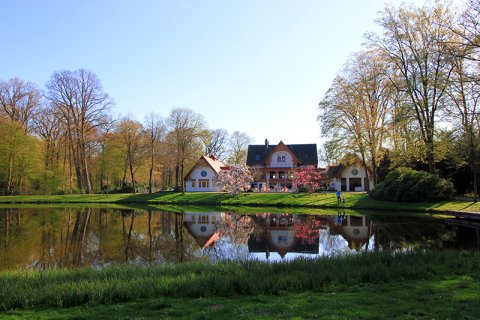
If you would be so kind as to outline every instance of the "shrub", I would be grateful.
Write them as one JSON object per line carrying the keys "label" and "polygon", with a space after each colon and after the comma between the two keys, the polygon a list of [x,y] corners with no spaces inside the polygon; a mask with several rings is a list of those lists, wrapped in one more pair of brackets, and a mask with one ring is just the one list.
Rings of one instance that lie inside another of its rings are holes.
{"label": "shrub", "polygon": [[454,188],[452,183],[442,178],[435,174],[431,174],[423,171],[418,171],[408,168],[402,167],[396,169],[389,173],[384,181],[376,185],[370,194],[373,199],[386,200],[402,202],[412,202],[429,201],[448,200],[452,198],[455,192]]}

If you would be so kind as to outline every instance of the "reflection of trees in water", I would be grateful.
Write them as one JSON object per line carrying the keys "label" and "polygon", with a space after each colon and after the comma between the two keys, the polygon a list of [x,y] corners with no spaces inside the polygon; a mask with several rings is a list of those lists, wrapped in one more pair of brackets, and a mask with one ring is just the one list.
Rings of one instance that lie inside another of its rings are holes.
{"label": "reflection of trees in water", "polygon": [[446,224],[442,220],[431,218],[388,216],[376,216],[372,217],[377,227],[377,231],[375,234],[375,243],[374,247],[378,250],[396,251],[402,249],[431,248],[443,248],[445,243],[455,238],[455,228]]}

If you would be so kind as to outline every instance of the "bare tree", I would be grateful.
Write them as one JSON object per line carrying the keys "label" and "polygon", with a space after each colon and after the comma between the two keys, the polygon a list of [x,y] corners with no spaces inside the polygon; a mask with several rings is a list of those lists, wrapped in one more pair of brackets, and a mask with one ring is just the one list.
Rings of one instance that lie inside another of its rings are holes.
{"label": "bare tree", "polygon": [[188,157],[194,155],[196,147],[200,144],[201,138],[205,133],[206,129],[206,125],[203,116],[187,108],[178,108],[172,110],[167,122],[169,133],[167,139],[175,156],[175,173],[176,189],[180,188],[183,194],[184,190],[184,179],[185,167]]}
{"label": "bare tree", "polygon": [[137,170],[144,155],[143,137],[142,135],[143,127],[141,123],[128,116],[122,119],[117,123],[116,130],[119,135],[122,142],[123,149],[125,158],[129,169],[133,190],[134,194],[137,190],[137,186],[135,174],[136,170]]}
{"label": "bare tree", "polygon": [[153,173],[155,165],[155,159],[159,153],[160,145],[165,136],[166,129],[164,121],[160,116],[154,113],[149,113],[146,117],[145,121],[146,137],[148,141],[149,149],[150,166],[149,173],[149,193],[152,194],[153,177]]}
{"label": "bare tree", "polygon": [[443,105],[445,92],[448,86],[448,80],[452,71],[449,55],[445,49],[445,44],[449,42],[452,33],[448,26],[453,25],[453,16],[447,6],[440,2],[435,2],[433,6],[426,5],[422,7],[408,6],[403,5],[399,8],[388,7],[382,12],[382,16],[377,22],[382,28],[382,35],[368,34],[369,46],[383,55],[384,59],[398,71],[402,82],[391,82],[397,86],[397,90],[405,91],[408,95],[415,112],[423,142],[426,147],[426,156],[431,174],[435,171],[434,141],[436,113]]}
{"label": "bare tree", "polygon": [[12,120],[20,122],[24,126],[25,133],[29,132],[33,116],[40,105],[41,97],[40,91],[36,85],[17,78],[13,78],[8,81],[0,81],[0,106],[1,104],[0,114],[3,113]]}
{"label": "bare tree", "polygon": [[67,138],[70,142],[71,153],[75,167],[77,178],[77,183],[79,190],[85,190],[86,193],[91,193],[92,189],[88,162],[89,158],[89,144],[97,138],[97,131],[110,123],[110,121],[107,113],[112,105],[112,103],[108,95],[104,93],[100,82],[96,75],[92,72],[84,69],[80,69],[75,71],[66,71],[68,70],[54,72],[50,80],[47,84],[48,94],[48,98],[59,113],[62,121],[67,133]]}
{"label": "bare tree", "polygon": [[231,135],[229,141],[229,155],[227,161],[229,164],[236,165],[245,165],[247,158],[247,153],[248,145],[252,143],[253,139],[243,132],[238,131],[234,131]]}
{"label": "bare tree", "polygon": [[205,153],[208,155],[213,155],[217,158],[223,160],[227,152],[227,146],[229,135],[228,137],[228,132],[224,129],[217,129],[213,130],[208,130],[202,139],[203,143],[205,147]]}

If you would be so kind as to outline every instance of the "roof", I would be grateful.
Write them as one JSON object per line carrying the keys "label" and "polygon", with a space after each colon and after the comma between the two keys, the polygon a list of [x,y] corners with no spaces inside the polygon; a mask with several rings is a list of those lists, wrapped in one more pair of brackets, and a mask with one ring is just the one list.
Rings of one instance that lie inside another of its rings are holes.
{"label": "roof", "polygon": [[226,166],[222,162],[218,160],[213,156],[208,156],[202,155],[192,168],[189,171],[185,176],[185,178],[189,177],[193,170],[197,167],[199,167],[203,165],[207,165],[213,169],[217,174],[222,170],[227,170],[230,168]]}
{"label": "roof", "polygon": [[[318,161],[317,148],[316,144],[291,144],[289,145],[285,145],[295,156],[297,158],[301,165],[318,165]],[[247,166],[260,165],[264,165],[265,161],[277,145],[249,145],[247,155]]]}

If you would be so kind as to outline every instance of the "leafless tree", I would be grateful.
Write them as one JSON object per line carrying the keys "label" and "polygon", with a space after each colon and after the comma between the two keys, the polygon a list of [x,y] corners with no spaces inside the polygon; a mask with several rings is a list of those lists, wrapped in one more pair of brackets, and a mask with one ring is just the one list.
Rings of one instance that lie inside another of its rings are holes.
{"label": "leafless tree", "polygon": [[146,138],[148,142],[149,148],[150,167],[149,172],[149,193],[152,194],[153,177],[153,173],[155,165],[155,158],[158,156],[162,141],[165,137],[166,129],[164,121],[159,115],[154,113],[151,113],[146,116],[145,122]]}
{"label": "leafless tree", "polygon": [[246,164],[247,157],[247,153],[248,145],[252,143],[253,139],[243,132],[238,131],[234,131],[231,135],[229,141],[229,155],[227,161],[229,164],[236,165],[242,165]]}
{"label": "leafless tree", "polygon": [[213,155],[217,158],[223,160],[227,152],[227,145],[229,136],[227,131],[224,129],[217,129],[213,130],[208,130],[204,136],[202,140],[204,144],[205,148],[205,153],[208,155]]}
{"label": "leafless tree", "polygon": [[0,106],[1,104],[0,114],[4,114],[12,120],[20,122],[24,126],[25,133],[29,132],[33,116],[36,112],[36,109],[40,107],[41,95],[40,91],[36,85],[17,78],[13,78],[8,81],[0,81]]}
{"label": "leafless tree", "polygon": [[97,134],[100,129],[110,123],[110,121],[107,113],[112,105],[112,103],[108,95],[104,93],[100,81],[93,72],[83,69],[73,71],[66,70],[54,72],[49,82],[47,82],[48,98],[51,102],[59,114],[67,133],[67,138],[70,142],[71,153],[75,167],[78,188],[88,193],[92,193],[92,187],[90,179],[90,174],[88,162],[89,158],[89,144],[97,138]]}
{"label": "leafless tree", "polygon": [[172,110],[170,115],[167,121],[167,125],[169,133],[167,139],[175,156],[176,189],[180,188],[183,194],[184,190],[184,178],[186,161],[188,157],[194,155],[196,147],[200,144],[202,135],[205,135],[206,129],[206,125],[203,116],[187,108],[177,108]]}

